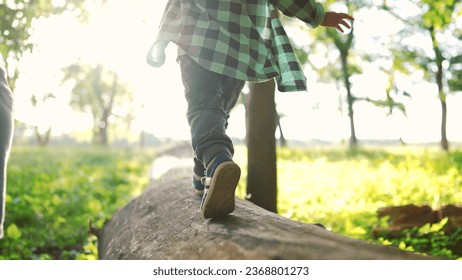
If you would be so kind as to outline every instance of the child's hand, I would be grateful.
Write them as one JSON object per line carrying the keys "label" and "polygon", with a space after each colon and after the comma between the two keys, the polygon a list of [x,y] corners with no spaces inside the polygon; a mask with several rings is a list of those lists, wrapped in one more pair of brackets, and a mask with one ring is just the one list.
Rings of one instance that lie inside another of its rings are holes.
{"label": "child's hand", "polygon": [[347,14],[343,13],[330,12],[326,12],[325,15],[323,22],[322,21],[321,26],[328,27],[332,27],[337,29],[341,32],[343,33],[343,30],[341,26],[342,25],[349,29],[351,26],[344,20],[347,19],[353,21],[354,19],[353,17]]}

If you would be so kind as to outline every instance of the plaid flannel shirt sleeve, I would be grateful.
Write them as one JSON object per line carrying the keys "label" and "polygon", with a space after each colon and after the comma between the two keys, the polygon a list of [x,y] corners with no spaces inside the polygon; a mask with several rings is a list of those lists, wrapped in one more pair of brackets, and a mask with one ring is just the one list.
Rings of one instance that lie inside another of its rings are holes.
{"label": "plaid flannel shirt sleeve", "polygon": [[314,28],[320,25],[324,19],[325,13],[324,7],[319,3],[316,2],[316,0],[270,0],[271,4],[280,11],[287,16],[291,17],[295,17],[301,20],[309,25]]}

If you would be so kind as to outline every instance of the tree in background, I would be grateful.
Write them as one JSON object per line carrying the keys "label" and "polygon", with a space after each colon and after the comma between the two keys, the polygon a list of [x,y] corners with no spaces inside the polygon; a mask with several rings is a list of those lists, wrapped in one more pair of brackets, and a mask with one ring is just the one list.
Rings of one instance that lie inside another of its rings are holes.
{"label": "tree in background", "polygon": [[276,108],[276,124],[277,128],[279,131],[279,143],[280,147],[287,147],[287,140],[284,135],[283,130],[281,123],[281,119],[285,117],[285,115],[278,112]]}
{"label": "tree in background", "polygon": [[[37,142],[39,146],[44,147],[48,145],[50,140],[52,128],[51,126],[48,126],[44,128],[39,126],[40,125],[34,125],[34,130]],[[40,96],[37,94],[32,95],[31,100],[31,102],[34,108],[36,108],[42,105],[47,102],[47,100],[56,98],[56,96],[51,93],[47,93],[45,94]]]}
{"label": "tree in background", "polygon": [[[350,148],[355,148],[358,144],[358,140],[356,134],[354,115],[354,104],[357,100],[352,91],[352,85],[350,79],[354,74],[361,74],[361,70],[355,60],[357,56],[353,53],[354,49],[354,25],[349,33],[345,34],[339,33],[335,28],[318,28],[306,31],[314,38],[309,45],[298,48],[297,53],[299,58],[302,63],[309,63],[315,69],[319,76],[319,81],[329,83],[334,82],[338,88],[344,88],[346,92],[346,98],[348,114],[350,126],[350,137],[349,144]],[[316,53],[316,50],[321,48],[326,50],[326,60],[320,68],[311,61],[310,54]],[[344,4],[350,14],[354,14],[363,6],[361,1],[352,1],[346,0]],[[329,0],[324,3],[325,10],[337,10],[330,7],[334,4],[339,4],[343,3],[338,1]],[[340,63],[337,62],[340,58]]]}
{"label": "tree in background", "polygon": [[64,1],[42,0],[38,1],[32,0],[16,0],[14,1],[2,1],[0,4],[0,52],[4,61],[0,62],[5,65],[9,73],[9,81],[10,87],[14,88],[15,82],[19,74],[16,65],[24,52],[33,50],[33,43],[29,40],[34,30],[34,21],[39,18],[62,13],[66,11],[72,11],[83,20],[88,16],[86,12],[85,4],[90,2],[95,3],[102,3],[106,0],[68,0]]}
{"label": "tree in background", "polygon": [[[439,0],[435,1],[431,0],[408,0],[406,4],[413,5],[419,13],[409,16],[402,14],[402,2],[384,1],[382,7],[406,24],[404,29],[399,37],[399,42],[395,43],[400,47],[395,51],[394,60],[394,67],[407,75],[419,70],[423,72],[424,79],[437,85],[438,95],[441,106],[441,138],[440,143],[443,150],[449,151],[449,142],[447,136],[447,98],[449,91],[457,91],[462,89],[458,78],[460,77],[461,63],[460,47],[458,48],[453,45],[457,28],[455,25],[456,18],[460,15],[462,7],[460,0]],[[408,44],[403,43],[402,38],[411,36],[414,34],[424,34],[431,49],[430,54],[425,48],[425,44],[416,45],[411,42]],[[457,44],[461,44],[459,36]]]}
{"label": "tree in background", "polygon": [[132,118],[131,106],[132,102],[132,92],[129,86],[121,81],[116,72],[105,69],[99,64],[95,66],[79,64],[73,64],[63,69],[64,75],[64,81],[72,81],[74,84],[71,93],[71,107],[82,112],[91,114],[93,118],[94,128],[94,142],[104,146],[108,144],[108,130],[115,117],[130,122]]}

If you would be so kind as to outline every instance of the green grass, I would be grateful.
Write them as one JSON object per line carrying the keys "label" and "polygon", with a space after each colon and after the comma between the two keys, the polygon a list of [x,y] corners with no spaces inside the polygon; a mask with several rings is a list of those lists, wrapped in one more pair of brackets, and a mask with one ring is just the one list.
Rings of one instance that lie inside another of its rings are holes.
{"label": "green grass", "polygon": [[[386,220],[377,219],[377,210],[382,207],[403,205],[411,203],[418,205],[427,204],[434,208],[450,204],[460,205],[462,201],[462,152],[457,151],[446,154],[436,149],[411,148],[346,150],[342,149],[296,149],[284,148],[278,150],[278,210],[281,215],[308,223],[322,223],[331,231],[354,238],[387,245],[394,245],[403,249],[452,259],[461,258],[462,254],[453,247],[462,242],[462,229],[450,236],[444,234],[444,222],[408,231],[405,235],[397,239],[383,238],[376,240],[371,237],[373,227],[386,225]],[[6,236],[0,243],[0,259],[97,259],[97,240],[89,231],[89,222],[96,228],[101,228],[105,220],[111,217],[115,211],[140,193],[147,184],[147,168],[156,155],[156,150],[129,150],[82,148],[21,148],[15,147],[10,158],[8,176]],[[236,147],[235,159],[240,165],[243,172],[238,191],[239,197],[245,197],[246,165],[246,151],[244,147]]]}
{"label": "green grass", "polygon": [[[308,223],[321,223],[328,229],[339,234],[380,244],[397,246],[402,249],[443,258],[462,258],[462,229],[451,235],[445,235],[443,227],[446,220],[434,226],[432,230],[418,229],[409,230],[403,237],[392,239],[382,238],[375,240],[372,233],[373,228],[387,225],[387,219],[377,217],[377,210],[383,207],[411,204],[420,205],[428,205],[436,209],[449,204],[462,205],[462,152],[458,151],[447,153],[442,152],[438,149],[402,147],[386,149],[359,149],[352,151],[346,149],[324,148],[297,149],[291,148],[279,148],[277,152],[278,160],[278,213],[283,216]],[[238,196],[245,198],[245,148],[237,149],[236,159],[243,167],[244,174],[238,189]]]}
{"label": "green grass", "polygon": [[[305,150],[283,149],[278,151],[279,213],[284,216],[309,223],[321,223],[332,231],[355,238],[383,244],[393,244],[407,250],[418,251],[436,256],[454,258],[461,257],[435,244],[441,243],[439,239],[431,240],[428,235],[415,235],[393,240],[373,240],[371,228],[385,224],[377,218],[377,210],[383,207],[411,204],[420,205],[429,205],[435,209],[447,204],[460,204],[462,200],[462,168],[462,154],[458,152],[447,154],[438,150],[399,148],[385,150],[359,150],[355,151],[328,149],[330,150]],[[447,246],[457,241],[448,237]],[[441,229],[434,234],[441,235]]]}
{"label": "green grass", "polygon": [[57,148],[49,149],[27,148],[13,148],[8,167],[7,211],[5,227],[5,238],[0,241],[0,259],[97,259],[97,250],[96,237],[89,233],[90,221],[95,228],[101,228],[105,220],[111,217],[115,210],[124,205],[131,199],[140,193],[147,183],[147,169],[153,157],[151,152],[136,152],[125,150],[86,148]]}

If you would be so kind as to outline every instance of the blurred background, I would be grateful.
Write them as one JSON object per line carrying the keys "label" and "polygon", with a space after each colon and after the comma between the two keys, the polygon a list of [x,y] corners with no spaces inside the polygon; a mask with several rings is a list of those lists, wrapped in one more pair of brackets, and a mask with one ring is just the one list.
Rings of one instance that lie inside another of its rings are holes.
{"label": "blurred background", "polygon": [[[135,0],[128,3],[121,1],[25,1],[5,1],[0,7],[3,13],[1,49],[15,95],[16,143],[43,144],[102,142],[109,144],[152,144],[170,139],[189,139],[189,130],[185,117],[185,104],[179,68],[175,61],[175,46],[169,46],[167,62],[162,68],[156,69],[146,65],[145,56],[155,37],[166,1]],[[462,19],[459,1],[378,1],[322,1],[329,10],[351,13],[355,18],[353,30],[348,34],[328,32],[323,28],[308,29],[298,21],[285,18],[286,28],[298,50],[301,62],[306,66],[306,75],[309,81],[309,93],[276,93],[276,102],[284,137],[296,144],[330,143],[338,144],[349,140],[352,135],[349,104],[354,115],[355,136],[363,142],[372,141],[391,144],[408,143],[437,143],[441,141],[442,124],[446,129],[448,141],[456,143],[462,141],[462,131],[458,123],[462,116],[461,74],[462,66]],[[230,122],[229,133],[233,138],[245,138],[245,106],[241,104],[234,109]],[[347,52],[346,65],[342,65],[341,48]],[[446,117],[443,125],[442,99],[446,107]],[[101,77],[97,84],[91,82],[92,77]]]}

